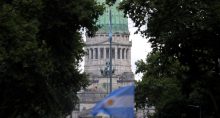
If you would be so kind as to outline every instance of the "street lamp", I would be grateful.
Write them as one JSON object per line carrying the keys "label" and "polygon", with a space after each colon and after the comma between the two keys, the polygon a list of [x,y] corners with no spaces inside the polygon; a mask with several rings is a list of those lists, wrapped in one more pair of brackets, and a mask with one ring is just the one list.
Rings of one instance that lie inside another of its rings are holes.
{"label": "street lamp", "polygon": [[[108,62],[106,62],[106,67],[105,65],[104,69],[100,69],[101,75],[105,77],[110,77],[110,73],[112,74],[114,74],[115,69],[112,69],[111,72],[110,71],[110,63]],[[107,83],[107,93],[109,93],[109,86],[111,86],[111,84],[109,85],[108,81]],[[110,90],[110,92],[111,92],[111,91]]]}
{"label": "street lamp", "polygon": [[111,7],[109,7],[109,22],[110,20],[109,25],[109,36],[110,50],[110,70],[108,71],[110,71],[109,75],[110,81],[110,94],[112,91],[112,18],[111,14],[112,16],[111,11]]}
{"label": "street lamp", "polygon": [[[104,71],[107,72],[108,72],[109,77],[110,81],[110,94],[112,91],[112,19],[111,6],[109,6],[109,40],[108,38],[109,42],[109,45],[110,49],[109,47],[110,53],[109,52],[110,57],[109,55],[110,59],[109,57],[108,71]],[[101,73],[104,72],[103,70]],[[106,65],[107,67],[107,64]]]}
{"label": "street lamp", "polygon": [[199,109],[199,118],[202,118],[201,110],[201,106],[193,105],[189,105],[187,106]]}
{"label": "street lamp", "polygon": [[[109,72],[110,76],[109,74],[110,82],[110,94],[112,91],[112,18],[111,14],[112,16],[111,11],[111,7],[109,7],[109,36],[110,50],[110,74]],[[110,117],[111,118],[112,118],[111,114]]]}

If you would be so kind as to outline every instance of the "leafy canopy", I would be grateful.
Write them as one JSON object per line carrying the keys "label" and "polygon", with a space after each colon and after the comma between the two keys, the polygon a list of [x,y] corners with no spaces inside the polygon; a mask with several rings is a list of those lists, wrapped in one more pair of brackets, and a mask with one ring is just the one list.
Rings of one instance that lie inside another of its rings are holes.
{"label": "leafy canopy", "polygon": [[[168,62],[172,64],[178,62],[180,67],[184,67],[182,72],[177,69],[179,68],[173,69],[179,72],[177,73],[172,73],[171,79],[167,81],[174,81],[175,77],[179,81],[181,94],[185,99],[165,105],[167,109],[161,109],[159,117],[196,117],[196,113],[192,109],[188,107],[189,104],[197,106],[202,109],[202,113],[203,117],[220,117],[219,111],[220,103],[218,102],[220,99],[219,92],[220,88],[218,85],[220,82],[220,54],[219,50],[220,38],[220,2],[217,0],[212,1],[206,0],[162,0],[124,0],[119,7],[133,20],[140,33],[147,38],[152,45],[153,50],[152,55],[159,53],[160,65],[154,65],[151,71],[149,65],[145,63],[151,63],[152,60],[148,60],[144,63],[139,62],[138,66],[142,73],[147,74],[154,73],[151,75],[159,75],[161,70],[168,69],[168,71],[172,71],[172,65],[166,63]],[[172,109],[176,109],[178,108],[182,108],[185,109],[180,111],[181,116],[172,116]],[[144,82],[156,79],[159,77],[152,76],[154,77],[144,76],[141,83],[146,83]],[[154,93],[149,93],[148,97],[151,95],[155,96]],[[142,87],[147,87],[152,86],[149,84]],[[147,26],[147,29],[142,29],[143,26]],[[190,110],[194,114],[190,114]],[[166,91],[168,90],[162,89]],[[179,104],[179,106],[175,105]]]}
{"label": "leafy canopy", "polygon": [[0,3],[0,91],[1,95],[0,100],[0,117],[9,118],[28,118],[32,117],[41,118],[57,118],[64,117],[71,112],[74,108],[78,101],[76,94],[77,91],[88,85],[88,80],[86,79],[86,75],[79,70],[79,63],[84,54],[83,47],[84,46],[80,32],[81,28],[85,28],[90,36],[99,28],[95,24],[99,16],[103,11],[103,6],[96,3],[96,0],[30,0],[1,0]]}

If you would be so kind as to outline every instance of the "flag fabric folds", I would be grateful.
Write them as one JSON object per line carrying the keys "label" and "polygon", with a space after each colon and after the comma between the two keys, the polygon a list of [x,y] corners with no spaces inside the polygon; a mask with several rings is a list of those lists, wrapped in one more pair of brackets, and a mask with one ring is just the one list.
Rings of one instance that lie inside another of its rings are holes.
{"label": "flag fabric folds", "polygon": [[111,93],[101,101],[94,106],[91,113],[92,113],[93,116],[95,116],[99,113],[104,113],[110,115],[114,118],[134,118],[134,85],[130,85],[128,86],[122,87],[116,90]]}

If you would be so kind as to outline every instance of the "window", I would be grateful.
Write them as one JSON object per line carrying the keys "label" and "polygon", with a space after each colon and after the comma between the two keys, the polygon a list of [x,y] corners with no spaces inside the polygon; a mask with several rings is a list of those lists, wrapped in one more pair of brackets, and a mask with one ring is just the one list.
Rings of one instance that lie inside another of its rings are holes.
{"label": "window", "polygon": [[98,59],[98,48],[95,48],[95,59]]}
{"label": "window", "polygon": [[115,56],[115,48],[112,48],[112,57],[114,60]]}
{"label": "window", "polygon": [[109,48],[106,48],[106,58],[109,58]]}
{"label": "window", "polygon": [[126,59],[128,59],[128,50],[130,49],[127,49],[126,52]]}
{"label": "window", "polygon": [[100,48],[100,58],[103,59],[104,55],[104,48]]}
{"label": "window", "polygon": [[122,59],[124,59],[125,49],[124,47],[122,50]]}
{"label": "window", "polygon": [[120,54],[121,48],[118,48],[117,52],[117,56],[119,60],[120,58]]}
{"label": "window", "polygon": [[91,47],[90,52],[91,50],[91,59],[93,59],[93,49]]}
{"label": "window", "polygon": [[87,56],[88,60],[90,55],[89,54],[89,49],[87,49]]}

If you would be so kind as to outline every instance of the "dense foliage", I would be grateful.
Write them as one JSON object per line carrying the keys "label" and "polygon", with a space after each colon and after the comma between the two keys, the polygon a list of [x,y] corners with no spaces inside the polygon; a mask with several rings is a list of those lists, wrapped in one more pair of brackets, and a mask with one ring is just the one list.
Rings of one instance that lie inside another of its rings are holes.
{"label": "dense foliage", "polygon": [[[122,9],[135,23],[142,35],[147,37],[152,45],[153,51],[148,58],[146,62],[141,61],[137,63],[139,69],[143,69],[142,71],[144,74],[142,81],[138,83],[137,93],[141,93],[148,91],[145,96],[136,102],[142,105],[148,104],[156,106],[157,115],[154,117],[165,117],[170,118],[185,117],[189,118],[190,117],[194,118],[199,116],[200,111],[203,118],[207,118],[220,117],[219,107],[220,109],[220,86],[219,88],[220,80],[220,46],[220,2],[216,0],[211,1],[207,0],[149,0],[124,0],[121,4],[120,9]],[[158,64],[151,64],[153,60],[148,60],[154,57],[156,54],[161,62]],[[167,71],[171,71],[176,62],[178,64],[174,67],[175,72],[171,72],[167,79]],[[158,91],[151,90],[152,86],[157,88],[160,90]],[[175,90],[171,89],[164,89],[164,87],[174,87]],[[178,86],[169,86],[169,83],[174,83]],[[160,89],[155,84],[162,84]],[[170,99],[166,96],[171,96],[176,99]],[[147,25],[147,29],[140,28]],[[158,97],[163,99],[155,101]],[[172,91],[176,91],[176,94],[172,94]],[[160,77],[154,76],[160,74]],[[145,101],[147,97],[149,101]],[[171,100],[168,103],[167,99]],[[176,110],[177,113],[172,112]],[[152,84],[149,82],[155,82]]]}
{"label": "dense foliage", "polygon": [[79,68],[79,63],[84,53],[83,48],[84,45],[82,39],[80,31],[82,28],[86,29],[89,35],[92,35],[97,29],[96,22],[103,9],[102,5],[97,4],[95,0],[14,0],[0,0],[0,95],[0,117],[5,118],[57,118],[64,117],[71,112],[76,104],[78,99],[75,93],[82,88],[87,86],[88,82],[85,74],[80,72]]}
{"label": "dense foliage", "polygon": [[[146,61],[140,60],[136,62],[137,68],[136,74],[137,73],[144,73],[142,79],[143,77],[142,81],[138,81],[137,84],[135,95],[136,107],[142,109],[148,110],[148,108],[152,109],[152,105],[156,107],[156,113],[161,111],[165,109],[165,107],[169,104],[175,103],[175,102],[184,100],[184,96],[181,93],[181,89],[180,85],[181,85],[180,81],[178,80],[178,76],[181,76],[181,72],[184,72],[187,68],[181,66],[179,62],[175,61],[171,58],[165,62],[164,60],[161,60],[161,54],[159,53],[150,53],[147,57]],[[176,114],[180,114],[177,111]]]}

